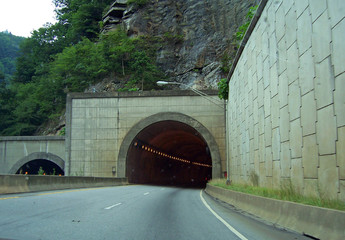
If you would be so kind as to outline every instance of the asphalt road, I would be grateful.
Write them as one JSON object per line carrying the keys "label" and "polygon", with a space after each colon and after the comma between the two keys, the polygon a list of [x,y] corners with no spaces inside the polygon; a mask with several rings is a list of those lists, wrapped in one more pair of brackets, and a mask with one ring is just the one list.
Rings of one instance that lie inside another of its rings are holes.
{"label": "asphalt road", "polygon": [[0,239],[107,239],[150,240],[157,239],[161,240],[176,239],[200,240],[205,239],[215,240],[220,239],[261,239],[265,240],[276,239],[282,240],[307,239],[306,237],[275,228],[236,211],[230,206],[215,200],[199,189],[193,189],[138,185],[129,186],[104,188],[71,190],[13,195],[0,195]]}

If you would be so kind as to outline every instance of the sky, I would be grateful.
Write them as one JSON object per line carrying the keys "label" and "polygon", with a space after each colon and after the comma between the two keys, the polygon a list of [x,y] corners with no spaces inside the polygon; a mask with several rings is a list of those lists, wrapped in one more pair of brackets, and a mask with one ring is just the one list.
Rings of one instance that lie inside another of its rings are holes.
{"label": "sky", "polygon": [[48,22],[52,23],[56,23],[54,9],[53,0],[0,0],[0,32],[5,31],[6,30],[14,35],[19,36],[27,37],[31,36],[31,32],[38,29]]}

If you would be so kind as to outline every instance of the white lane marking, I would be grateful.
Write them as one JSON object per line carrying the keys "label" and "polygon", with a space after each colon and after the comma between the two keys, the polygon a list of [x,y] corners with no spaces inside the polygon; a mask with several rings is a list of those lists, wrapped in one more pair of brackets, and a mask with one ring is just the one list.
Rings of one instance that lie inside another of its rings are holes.
{"label": "white lane marking", "polygon": [[209,206],[205,200],[202,195],[202,189],[200,192],[200,197],[203,203],[214,216],[219,220],[232,232],[238,237],[242,240],[249,240],[245,237],[229,224],[222,218]]}
{"label": "white lane marking", "polygon": [[118,203],[116,204],[105,208],[103,209],[109,210],[113,208],[122,204],[123,203]]}
{"label": "white lane marking", "polygon": [[144,195],[148,195],[149,193],[150,192],[146,192],[145,194],[144,192]]}

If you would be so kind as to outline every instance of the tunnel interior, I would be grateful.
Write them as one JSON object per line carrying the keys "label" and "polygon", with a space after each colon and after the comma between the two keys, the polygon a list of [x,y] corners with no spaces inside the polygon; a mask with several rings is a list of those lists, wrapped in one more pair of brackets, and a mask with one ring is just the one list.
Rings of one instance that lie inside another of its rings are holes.
{"label": "tunnel interior", "polygon": [[184,123],[176,121],[160,121],[149,126],[144,129],[134,138],[128,151],[127,158],[126,175],[130,183],[141,184],[172,185],[176,186],[197,187],[204,187],[212,175],[212,161],[210,152],[207,144],[199,132],[190,126]]}
{"label": "tunnel interior", "polygon": [[38,160],[33,160],[26,163],[22,166],[20,167],[16,173],[17,174],[41,175],[64,175],[64,171],[58,165],[51,161],[43,159],[36,159]]}

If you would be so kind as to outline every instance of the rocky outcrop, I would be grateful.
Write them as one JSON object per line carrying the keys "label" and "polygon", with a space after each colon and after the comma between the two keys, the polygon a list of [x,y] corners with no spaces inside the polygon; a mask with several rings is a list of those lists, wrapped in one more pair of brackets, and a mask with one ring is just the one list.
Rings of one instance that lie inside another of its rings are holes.
{"label": "rocky outcrop", "polygon": [[104,17],[104,31],[108,31],[115,28],[120,24],[127,30],[128,35],[133,36],[145,35],[162,37],[160,38],[164,40],[157,52],[157,65],[174,81],[180,82],[200,89],[211,88],[216,88],[218,81],[225,75],[221,70],[221,60],[225,53],[231,55],[236,51],[231,43],[233,35],[244,21],[249,8],[259,1],[246,0],[150,0],[145,6],[140,7],[133,5],[127,5],[127,0],[117,0],[111,5],[110,9]]}

